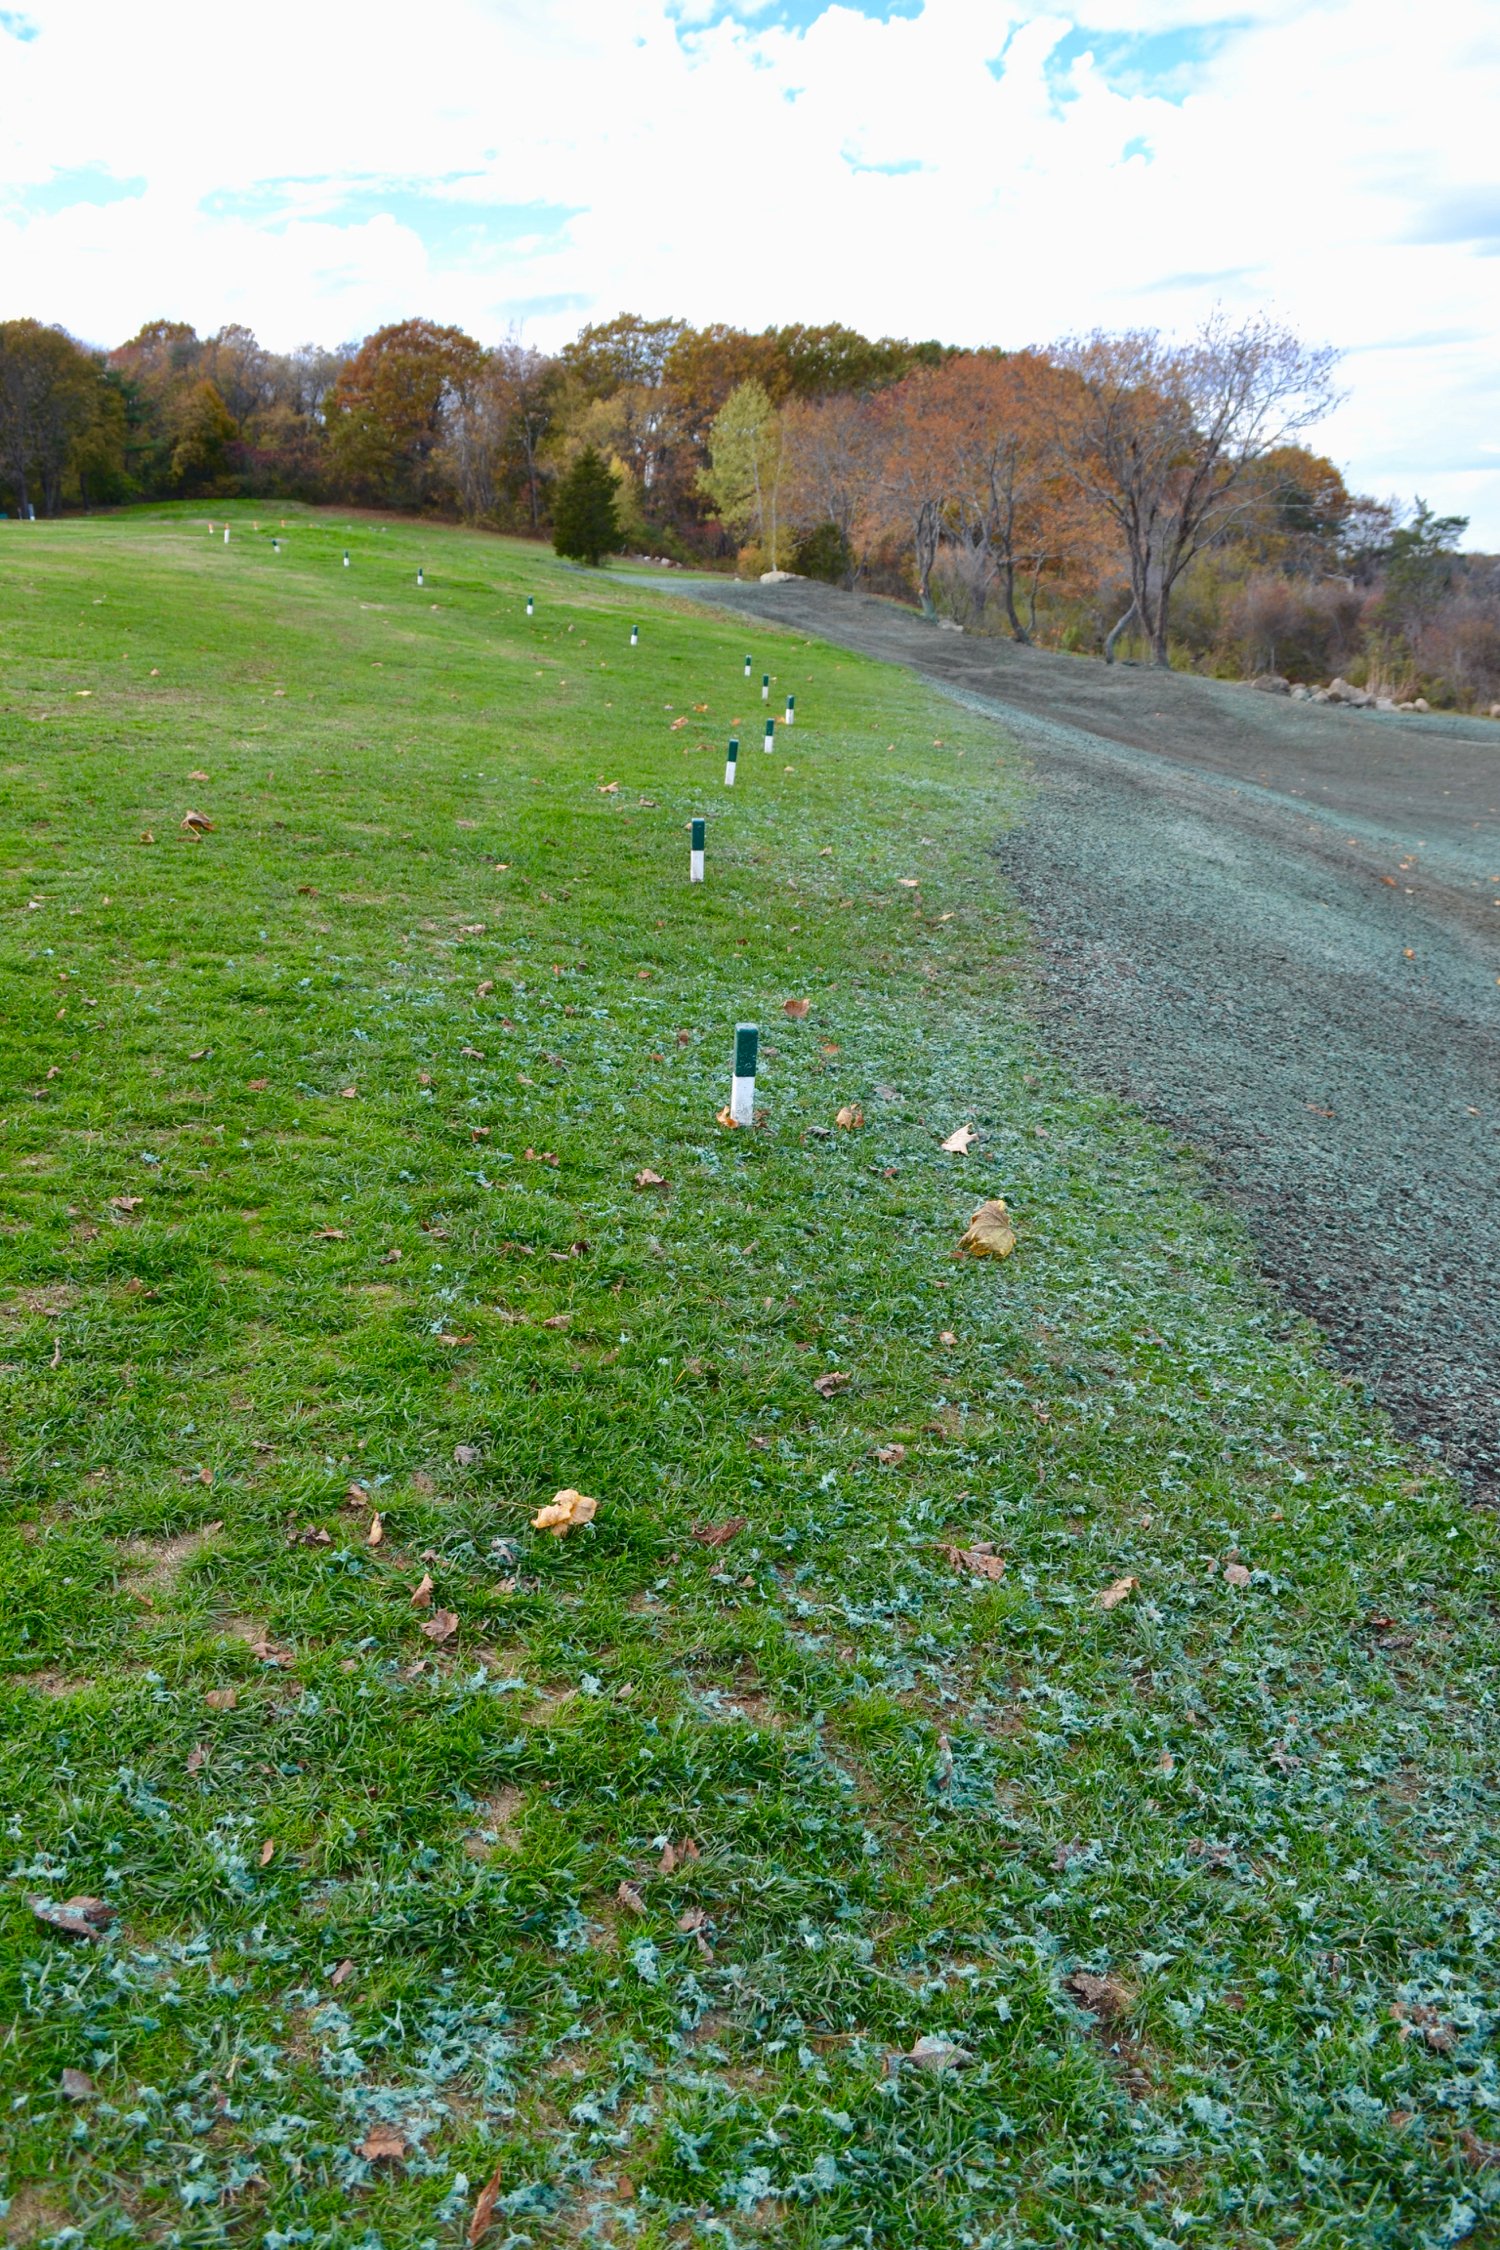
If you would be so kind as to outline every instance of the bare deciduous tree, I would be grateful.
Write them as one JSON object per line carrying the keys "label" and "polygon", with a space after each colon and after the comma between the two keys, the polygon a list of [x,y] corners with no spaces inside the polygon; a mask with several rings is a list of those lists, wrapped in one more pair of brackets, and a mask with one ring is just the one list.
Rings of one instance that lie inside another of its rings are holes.
{"label": "bare deciduous tree", "polygon": [[1127,558],[1133,600],[1106,642],[1106,659],[1132,617],[1138,619],[1156,664],[1167,665],[1169,607],[1173,588],[1194,557],[1230,527],[1252,464],[1327,414],[1332,404],[1333,351],[1309,346],[1263,315],[1235,327],[1217,311],[1187,345],[1172,345],[1154,331],[1099,332],[1058,345],[1051,357],[1078,379],[1071,409],[1057,420],[1058,457],[1080,493],[1112,521]]}

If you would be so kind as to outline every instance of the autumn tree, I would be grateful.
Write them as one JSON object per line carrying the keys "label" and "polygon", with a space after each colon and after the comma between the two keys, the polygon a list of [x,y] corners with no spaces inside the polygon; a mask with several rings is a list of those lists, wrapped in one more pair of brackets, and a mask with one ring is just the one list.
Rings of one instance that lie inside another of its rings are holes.
{"label": "autumn tree", "polygon": [[22,514],[38,503],[45,514],[56,514],[61,504],[64,480],[91,433],[97,443],[107,426],[118,430],[118,410],[108,407],[102,373],[95,359],[62,330],[25,318],[0,323],[0,470]]}
{"label": "autumn tree", "polygon": [[620,527],[616,510],[616,482],[609,468],[595,448],[585,448],[558,486],[553,513],[553,537],[555,550],[560,556],[597,567],[607,554],[619,551]]}
{"label": "autumn tree", "polygon": [[236,421],[213,381],[203,377],[180,397],[176,405],[171,472],[174,483],[187,494],[215,494],[234,489],[232,456],[239,434]]}
{"label": "autumn tree", "polygon": [[341,488],[353,495],[400,507],[416,507],[436,501],[444,491],[443,410],[446,401],[476,380],[483,367],[483,348],[460,329],[414,318],[382,328],[368,338],[341,371],[325,403],[331,471]]}
{"label": "autumn tree", "polygon": [[885,390],[874,403],[874,423],[879,455],[878,507],[882,528],[910,553],[917,597],[925,617],[937,614],[930,587],[954,475],[953,432],[945,416],[933,411],[934,370],[922,368]]}
{"label": "autumn tree", "polygon": [[1100,332],[1056,346],[1052,359],[1077,378],[1069,410],[1058,418],[1055,439],[1059,460],[1080,495],[1110,519],[1127,560],[1132,601],[1106,643],[1106,657],[1132,616],[1139,622],[1155,663],[1166,666],[1172,591],[1195,556],[1223,534],[1246,499],[1246,484],[1255,463],[1330,411],[1333,351],[1308,347],[1263,315],[1235,328],[1217,311],[1187,345],[1172,345],[1154,331]]}
{"label": "autumn tree", "polygon": [[867,398],[846,394],[818,400],[791,400],[782,412],[785,466],[781,514],[783,521],[809,544],[822,536],[822,550],[832,568],[815,570],[852,587],[858,575],[860,553],[873,521],[872,507],[879,465],[875,416]]}
{"label": "autumn tree", "polygon": [[699,485],[713,502],[724,525],[742,535],[753,526],[774,570],[778,568],[780,491],[784,464],[784,436],[782,422],[762,384],[752,378],[738,385],[714,420],[709,435],[709,466],[699,474]]}

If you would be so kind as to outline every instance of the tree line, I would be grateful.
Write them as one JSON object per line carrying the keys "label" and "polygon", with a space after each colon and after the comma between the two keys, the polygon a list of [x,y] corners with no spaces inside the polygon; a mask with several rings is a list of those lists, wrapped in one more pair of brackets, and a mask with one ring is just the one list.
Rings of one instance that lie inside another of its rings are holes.
{"label": "tree line", "polygon": [[1302,442],[1333,402],[1334,356],[1260,316],[1236,325],[1216,314],[1185,344],[1146,331],[1073,337],[1044,349],[978,350],[864,334],[837,324],[750,330],[620,314],[549,355],[513,336],[494,346],[423,318],[389,324],[356,344],[273,353],[240,325],[204,339],[189,324],[154,320],[114,349],[95,349],[33,319],[0,322],[0,506],[25,515],[167,497],[305,499],[432,513],[500,530],[567,539],[586,517],[585,545],[752,573],[785,569],[908,599],[971,630],[1099,654],[1314,681],[1337,672],[1385,692],[1484,708],[1500,691],[1500,563],[1457,552],[1465,522],[1351,494],[1335,465]]}

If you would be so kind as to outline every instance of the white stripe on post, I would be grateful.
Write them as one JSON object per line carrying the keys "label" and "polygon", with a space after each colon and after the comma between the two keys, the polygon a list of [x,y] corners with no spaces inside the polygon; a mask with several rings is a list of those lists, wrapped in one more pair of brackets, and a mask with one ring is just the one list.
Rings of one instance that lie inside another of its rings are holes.
{"label": "white stripe on post", "polygon": [[706,840],[706,821],[696,816],[691,823],[690,866],[690,883],[700,883],[704,881],[705,844]]}
{"label": "white stripe on post", "polygon": [[758,1028],[752,1024],[736,1025],[734,1061],[729,1108],[732,1121],[739,1126],[753,1126],[758,1048]]}
{"label": "white stripe on post", "polygon": [[770,684],[770,674],[762,675],[762,698],[763,702],[769,702]]}
{"label": "white stripe on post", "polygon": [[786,699],[785,716],[785,724],[789,727],[794,724],[795,714],[795,696],[789,693]]}
{"label": "white stripe on post", "polygon": [[733,787],[735,783],[739,746],[738,739],[733,737],[729,740],[726,757],[725,782],[726,787]]}
{"label": "white stripe on post", "polygon": [[774,732],[775,722],[773,718],[766,717],[763,748],[766,753],[772,752],[774,748]]}
{"label": "white stripe on post", "polygon": [[350,566],[350,557],[347,549],[343,551],[342,566],[347,570]]}
{"label": "white stripe on post", "polygon": [[526,616],[531,619],[534,615],[534,597],[528,597],[526,604]]}
{"label": "white stripe on post", "polygon": [[752,660],[751,655],[747,653],[744,660],[744,678],[749,679],[752,675]]}
{"label": "white stripe on post", "polygon": [[633,648],[639,646],[639,627],[633,625],[631,629],[630,640],[629,645]]}

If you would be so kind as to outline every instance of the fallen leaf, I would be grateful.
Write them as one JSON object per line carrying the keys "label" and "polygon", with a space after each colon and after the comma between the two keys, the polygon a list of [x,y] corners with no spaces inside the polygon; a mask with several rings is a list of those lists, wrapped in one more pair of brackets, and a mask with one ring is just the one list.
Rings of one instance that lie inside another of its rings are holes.
{"label": "fallen leaf", "polygon": [[1104,1611],[1112,1610],[1125,1600],[1137,1587],[1138,1581],[1134,1575],[1125,1575],[1115,1580],[1097,1596],[1097,1606]]}
{"label": "fallen leaf", "polygon": [[396,2128],[386,2125],[374,2125],[367,2133],[360,2145],[359,2153],[369,2162],[398,2162],[404,2160],[408,2144],[403,2134]]}
{"label": "fallen leaf", "polygon": [[141,832],[138,840],[141,845],[154,845],[155,840],[154,833],[148,829]]}
{"label": "fallen leaf", "polygon": [[532,1528],[551,1530],[554,1537],[561,1538],[575,1527],[589,1523],[595,1517],[598,1501],[573,1488],[565,1488],[555,1494],[552,1502],[541,1508],[532,1519]]}
{"label": "fallen leaf", "polygon": [[810,1001],[804,998],[793,998],[783,1002],[783,1012],[789,1019],[800,1020],[806,1018],[810,1011]]}
{"label": "fallen leaf", "polygon": [[461,1467],[470,1467],[476,1465],[481,1457],[481,1448],[466,1444],[460,1444],[454,1447],[452,1457],[455,1464]]}
{"label": "fallen leaf", "polygon": [[494,991],[494,980],[484,979],[475,987],[475,996],[482,998],[489,996]]}
{"label": "fallen leaf", "polygon": [[354,1965],[351,1959],[346,1958],[340,1962],[330,1976],[330,1985],[335,1988],[344,1984],[353,1973]]}
{"label": "fallen leaf", "polygon": [[96,2091],[95,2082],[88,2073],[72,2067],[64,2067],[59,2074],[59,2087],[66,2099],[77,2102],[91,2099]]}
{"label": "fallen leaf", "polygon": [[958,1246],[959,1253],[1004,1258],[1010,1255],[1016,1244],[1016,1238],[1004,1199],[997,1198],[984,1203],[974,1214]]}
{"label": "fallen leaf", "polygon": [[289,1532],[286,1539],[289,1545],[324,1546],[331,1544],[331,1534],[327,1529],[321,1526],[309,1523],[300,1529]]}
{"label": "fallen leaf", "polygon": [[232,1686],[206,1691],[204,1698],[205,1703],[209,1708],[220,1711],[233,1711],[237,1706],[238,1699],[236,1690]]}
{"label": "fallen leaf", "polygon": [[1500,2143],[1484,2140],[1468,2125],[1460,2131],[1459,2139],[1469,2166],[1475,2170],[1500,2170]]}
{"label": "fallen leaf", "polygon": [[1071,1973],[1062,1979],[1063,1988],[1086,2010],[1107,2024],[1127,2013],[1134,1998],[1128,1987],[1113,1977],[1096,1975],[1082,1970]]}
{"label": "fallen leaf", "polygon": [[851,1130],[862,1128],[865,1122],[863,1110],[857,1105],[846,1105],[837,1111],[835,1123],[838,1127]]}
{"label": "fallen leaf", "polygon": [[318,1230],[314,1238],[320,1240],[341,1241],[347,1239],[345,1231],[334,1227],[325,1227]]}
{"label": "fallen leaf", "polygon": [[707,1927],[708,1917],[703,1908],[694,1906],[685,1910],[677,1922],[677,1928],[685,1934],[693,1934]]}
{"label": "fallen leaf", "polygon": [[384,1254],[379,1262],[389,1265],[402,1262],[403,1254],[399,1248],[393,1246]]}
{"label": "fallen leaf", "polygon": [[197,834],[212,832],[215,825],[205,815],[189,809],[180,825],[183,828]]}
{"label": "fallen leaf", "polygon": [[111,1199],[111,1207],[120,1212],[129,1215],[142,1206],[144,1198],[140,1196],[122,1195]]}
{"label": "fallen leaf", "polygon": [[276,1847],[274,1839],[265,1839],[260,1849],[258,1863],[263,1868],[269,1866],[275,1854]]}
{"label": "fallen leaf", "polygon": [[620,787],[619,782],[613,782],[598,785],[598,793],[605,794],[617,793]]}
{"label": "fallen leaf", "polygon": [[384,1537],[383,1516],[378,1512],[372,1515],[366,1537],[366,1545],[373,1548],[381,1544]]}
{"label": "fallen leaf", "polygon": [[1239,1562],[1230,1562],[1225,1566],[1224,1576],[1227,1583],[1237,1588],[1241,1588],[1250,1585],[1252,1574],[1248,1567]]}
{"label": "fallen leaf", "polygon": [[954,1566],[991,1581],[998,1581],[1004,1576],[1006,1567],[1004,1559],[982,1547],[963,1548],[946,1543],[940,1550],[944,1557]]}
{"label": "fallen leaf", "polygon": [[185,1771],[190,1775],[197,1773],[207,1760],[207,1747],[201,1743],[195,1745],[185,1762]]}
{"label": "fallen leaf", "polygon": [[665,1178],[649,1168],[644,1168],[634,1176],[633,1184],[638,1191],[659,1187],[664,1187],[668,1184]]}
{"label": "fallen leaf", "polygon": [[875,1448],[874,1457],[881,1466],[896,1466],[903,1462],[907,1455],[907,1447],[899,1442]]}
{"label": "fallen leaf", "polygon": [[339,1098],[350,1100],[358,1098],[358,1090],[356,1085],[350,1085],[340,1090]]}
{"label": "fallen leaf", "polygon": [[429,1620],[421,1625],[420,1631],[437,1645],[442,1645],[452,1638],[458,1629],[459,1621],[457,1614],[449,1610],[438,1609]]}
{"label": "fallen leaf", "polygon": [[813,1380],[813,1387],[824,1399],[830,1399],[848,1386],[852,1379],[847,1372],[832,1371]]}
{"label": "fallen leaf", "polygon": [[748,1518],[736,1517],[719,1524],[694,1524],[689,1535],[700,1543],[712,1548],[721,1548],[738,1536],[748,1526]]}
{"label": "fallen leaf", "polygon": [[481,2190],[469,2223],[466,2240],[471,2250],[479,2244],[492,2223],[502,2183],[503,2167],[497,2166]]}
{"label": "fallen leaf", "polygon": [[955,2042],[940,2035],[922,2035],[916,2039],[912,2048],[896,2059],[935,2073],[961,2068],[975,2060],[973,2055]]}
{"label": "fallen leaf", "polygon": [[958,1128],[941,1142],[941,1147],[946,1153],[967,1153],[977,1136],[972,1127],[966,1124]]}
{"label": "fallen leaf", "polygon": [[940,1331],[939,1342],[946,1347],[955,1347],[957,1343],[956,1334],[950,1330]]}
{"label": "fallen leaf", "polygon": [[912,878],[897,878],[898,887],[915,888],[919,887],[919,880]]}
{"label": "fallen leaf", "polygon": [[425,1609],[431,1606],[434,1588],[430,1574],[425,1573],[410,1597],[410,1606],[414,1609]]}
{"label": "fallen leaf", "polygon": [[101,1899],[86,1895],[76,1895],[60,1905],[34,1896],[29,1901],[35,1918],[63,1934],[93,1940],[101,1938],[107,1925],[116,1918],[116,1909]]}
{"label": "fallen leaf", "polygon": [[555,1330],[562,1330],[570,1326],[573,1315],[569,1312],[560,1312],[543,1320],[541,1325],[544,1329]]}
{"label": "fallen leaf", "polygon": [[732,1129],[738,1127],[738,1121],[733,1115],[727,1104],[716,1113],[716,1122],[721,1126]]}
{"label": "fallen leaf", "polygon": [[200,769],[193,769],[186,778],[196,782],[207,782],[210,778],[208,773]]}
{"label": "fallen leaf", "polygon": [[622,1880],[617,1887],[616,1900],[631,1914],[638,1917],[645,1917],[647,1910],[645,1904],[638,1890],[626,1880]]}
{"label": "fallen leaf", "polygon": [[370,1497],[367,1489],[357,1481],[349,1483],[344,1496],[344,1505],[356,1507],[369,1505]]}

